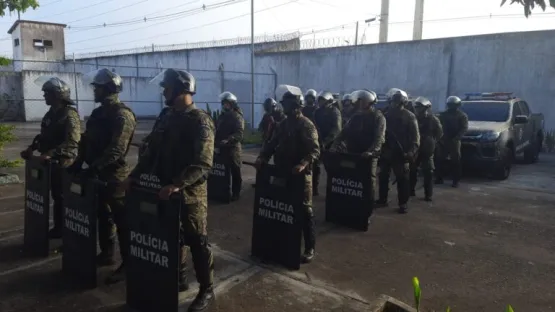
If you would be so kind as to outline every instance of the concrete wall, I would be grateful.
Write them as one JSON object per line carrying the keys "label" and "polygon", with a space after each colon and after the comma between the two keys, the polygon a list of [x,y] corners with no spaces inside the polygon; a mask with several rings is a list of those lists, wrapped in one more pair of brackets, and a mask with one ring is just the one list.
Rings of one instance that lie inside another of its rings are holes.
{"label": "concrete wall", "polygon": [[[527,100],[535,112],[541,112],[545,115],[547,127],[555,127],[555,113],[551,107],[555,92],[552,86],[555,72],[555,60],[552,56],[555,46],[555,31],[536,31],[404,42],[285,52],[257,53],[256,58],[255,96],[254,121],[258,122],[262,112],[261,105],[265,98],[273,95],[276,84],[283,83],[298,85],[304,90],[311,88],[319,90],[326,89],[339,92],[347,92],[362,88],[368,88],[382,94],[392,87],[404,88],[413,96],[423,95],[430,98],[436,111],[444,108],[443,102],[449,94],[461,95],[467,92],[497,92],[510,91]],[[146,86],[146,81],[160,72],[160,67],[172,67],[190,70],[198,81],[197,103],[210,103],[213,109],[219,106],[217,97],[220,92],[228,90],[237,94],[247,121],[251,121],[250,92],[250,45],[175,51],[146,53],[78,60],[76,64],[70,62],[50,64],[52,71],[73,72],[83,73],[101,67],[107,67],[114,70],[124,77],[124,94],[140,111],[139,116],[157,113],[160,109],[159,92]],[[87,109],[81,111],[86,115]],[[81,92],[78,88],[81,103]]]}
{"label": "concrete wall", "polygon": [[22,107],[23,101],[21,79],[21,74],[16,72],[0,72],[0,121],[16,121],[24,119],[24,113]]}
{"label": "concrete wall", "polygon": [[270,53],[257,57],[257,70],[264,71],[272,68],[276,70],[279,83],[297,84],[304,90],[308,88],[325,89],[342,92],[362,88],[368,88],[381,93],[392,87],[398,87],[407,90],[410,94],[428,96],[433,103],[435,110],[444,109],[444,99],[449,95],[461,95],[467,92],[512,92],[529,102],[533,110],[544,114],[547,127],[555,127],[555,111],[553,107],[555,95],[555,58],[553,58],[555,31],[542,31],[499,34],[392,43],[277,53]]}

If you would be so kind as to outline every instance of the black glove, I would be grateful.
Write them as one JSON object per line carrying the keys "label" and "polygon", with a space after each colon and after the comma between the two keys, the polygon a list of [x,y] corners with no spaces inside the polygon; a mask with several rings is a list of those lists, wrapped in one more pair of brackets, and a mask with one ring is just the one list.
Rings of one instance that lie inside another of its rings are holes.
{"label": "black glove", "polygon": [[83,178],[94,179],[98,177],[98,171],[97,169],[93,167],[89,167],[89,168],[84,169],[81,171],[81,175]]}

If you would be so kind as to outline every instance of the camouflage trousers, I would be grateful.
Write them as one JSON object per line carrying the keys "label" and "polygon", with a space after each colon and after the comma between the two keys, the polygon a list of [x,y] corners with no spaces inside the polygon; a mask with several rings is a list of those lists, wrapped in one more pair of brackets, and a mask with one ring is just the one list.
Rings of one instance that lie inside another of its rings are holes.
{"label": "camouflage trousers", "polygon": [[180,263],[180,275],[185,273],[187,265],[187,249],[190,249],[194,268],[197,279],[201,287],[211,287],[213,283],[214,261],[208,240],[207,231],[207,200],[205,199],[195,203],[183,204],[181,214],[181,243],[182,247]]}

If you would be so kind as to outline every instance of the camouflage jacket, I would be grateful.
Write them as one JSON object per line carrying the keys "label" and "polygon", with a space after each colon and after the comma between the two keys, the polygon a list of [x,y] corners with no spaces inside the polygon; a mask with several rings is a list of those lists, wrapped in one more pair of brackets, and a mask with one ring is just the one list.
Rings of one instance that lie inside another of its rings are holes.
{"label": "camouflage jacket", "polygon": [[340,148],[344,145],[348,153],[360,154],[366,152],[370,152],[376,155],[378,155],[385,140],[386,121],[381,111],[374,109],[363,111],[357,113],[351,118],[335,141],[333,146]]}
{"label": "camouflage jacket", "polygon": [[149,143],[151,134],[156,132],[156,130],[160,125],[165,117],[167,115],[171,108],[167,106],[162,109],[157,118],[154,124],[150,134],[144,138],[143,137],[141,146],[139,150],[139,156],[145,151]]}
{"label": "camouflage jacket", "polygon": [[37,150],[39,153],[47,155],[61,162],[61,166],[65,167],[72,163],[77,158],[78,152],[79,142],[81,138],[80,121],[79,115],[76,109],[72,106],[66,105],[55,110],[52,106],[42,119],[40,134],[35,137],[30,147],[33,150]]}
{"label": "camouflage jacket", "polygon": [[459,109],[454,110],[447,110],[441,113],[439,119],[443,127],[444,135],[443,139],[447,140],[451,139],[454,140],[460,140],[465,133],[468,129],[468,116],[463,112]]}
{"label": "camouflage jacket", "polygon": [[443,135],[443,131],[441,123],[437,117],[430,113],[430,114],[421,117],[417,117],[419,127],[420,139],[421,143],[420,145],[419,152],[422,156],[427,157],[432,156],[435,150],[436,143],[440,140]]}
{"label": "camouflage jacket", "polygon": [[386,139],[383,148],[383,153],[386,158],[403,159],[408,161],[413,160],[417,153],[420,145],[420,137],[417,120],[414,114],[404,108],[389,108],[385,114],[386,122],[387,126],[386,131]]}
{"label": "camouflage jacket", "polygon": [[338,108],[332,105],[328,105],[317,109],[314,114],[314,122],[317,129],[320,142],[321,148],[326,149],[330,147],[330,146],[341,131],[342,127],[342,121],[341,114]]}
{"label": "camouflage jacket", "polygon": [[243,139],[244,131],[244,119],[241,110],[232,110],[223,113],[218,119],[217,122],[215,137],[215,142],[217,146],[223,140],[227,140],[226,146],[240,147]]}
{"label": "camouflage jacket", "polygon": [[136,119],[131,109],[124,104],[115,95],[105,99],[101,106],[93,110],[86,124],[86,130],[82,138],[80,146],[79,157],[91,167],[99,171],[99,175],[101,179],[110,179],[115,178],[119,180],[125,179],[129,172],[129,167],[125,158],[129,150],[136,126]]}
{"label": "camouflage jacket", "polygon": [[258,127],[258,131],[262,133],[262,138],[264,142],[270,139],[278,123],[279,123],[286,118],[283,112],[276,110],[269,113],[265,113]]}
{"label": "camouflage jacket", "polygon": [[310,164],[320,157],[320,147],[318,141],[318,135],[315,125],[307,118],[301,114],[296,118],[288,117],[278,125],[272,137],[262,148],[259,156],[267,162],[273,155],[275,165],[286,170],[291,170],[297,165],[302,164],[307,166],[306,173],[311,173]]}
{"label": "camouflage jacket", "polygon": [[187,107],[172,107],[161,123],[150,135],[149,145],[131,174],[132,179],[139,180],[142,174],[155,175],[162,186],[171,184],[182,189],[185,203],[190,204],[205,200],[207,195],[207,186],[206,181],[213,164],[215,129],[212,118],[193,104]]}

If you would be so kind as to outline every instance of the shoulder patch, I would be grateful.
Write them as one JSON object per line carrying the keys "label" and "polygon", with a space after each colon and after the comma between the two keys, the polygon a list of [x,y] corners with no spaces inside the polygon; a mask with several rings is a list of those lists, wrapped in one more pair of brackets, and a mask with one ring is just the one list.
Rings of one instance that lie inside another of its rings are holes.
{"label": "shoulder patch", "polygon": [[207,139],[210,137],[210,133],[212,130],[209,125],[205,123],[201,123],[199,131],[199,135],[201,139]]}

